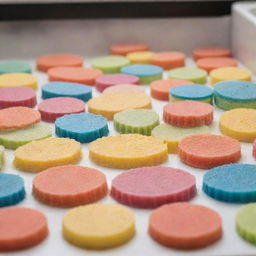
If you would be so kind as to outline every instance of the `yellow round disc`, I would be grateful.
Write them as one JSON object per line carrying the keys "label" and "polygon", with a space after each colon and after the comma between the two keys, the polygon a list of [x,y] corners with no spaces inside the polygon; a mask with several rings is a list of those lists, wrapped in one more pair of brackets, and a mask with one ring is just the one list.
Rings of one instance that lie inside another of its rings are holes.
{"label": "yellow round disc", "polygon": [[104,249],[118,246],[127,242],[135,235],[135,222],[133,214],[128,208],[118,205],[91,204],[91,205],[77,207],[70,210],[63,216],[63,235],[66,240],[75,245],[80,247],[92,249]]}
{"label": "yellow round disc", "polygon": [[25,171],[36,172],[46,169],[50,167],[68,164],[75,164],[80,160],[82,155],[80,143],[74,140],[66,138],[55,138],[51,137],[38,141],[33,141],[20,147],[15,151],[14,156],[14,164],[17,168]]}
{"label": "yellow round disc", "polygon": [[218,82],[228,80],[236,80],[247,81],[251,81],[252,75],[252,73],[248,70],[242,68],[234,67],[221,67],[223,68],[214,69],[214,70],[210,72],[211,84],[213,85]]}
{"label": "yellow round disc", "polygon": [[253,142],[256,138],[256,109],[238,108],[240,109],[234,109],[223,113],[220,118],[220,129],[223,134],[244,142]]}
{"label": "yellow round disc", "polygon": [[103,137],[94,141],[89,144],[89,156],[91,160],[97,164],[108,167],[124,169],[139,167],[144,166],[152,166],[160,164],[167,160],[168,154],[167,145],[161,140],[157,138],[150,136],[146,136],[138,134],[122,134],[120,135],[111,136],[107,137]]}
{"label": "yellow round disc", "polygon": [[143,93],[110,93],[108,94],[103,94],[99,96],[92,98],[88,103],[88,108],[89,112],[96,114],[99,114],[105,117],[110,120],[112,120],[115,113],[130,109],[143,109],[147,108],[147,109],[151,108],[151,100],[149,96]]}
{"label": "yellow round disc", "polygon": [[151,63],[151,60],[154,54],[153,52],[147,51],[142,51],[140,52],[134,52],[127,54],[127,58],[129,59],[130,63],[135,64],[147,64]]}
{"label": "yellow round disc", "polygon": [[3,87],[9,87],[20,86],[29,87],[36,90],[38,87],[37,79],[32,75],[31,74],[23,73],[10,73],[6,74],[0,75],[0,88]]}

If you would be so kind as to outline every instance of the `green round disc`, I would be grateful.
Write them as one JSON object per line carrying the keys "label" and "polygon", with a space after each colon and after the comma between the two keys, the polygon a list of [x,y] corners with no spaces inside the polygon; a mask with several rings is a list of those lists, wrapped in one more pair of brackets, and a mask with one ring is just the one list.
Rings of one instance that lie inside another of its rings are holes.
{"label": "green round disc", "polygon": [[157,126],[152,130],[151,135],[160,139],[164,140],[168,147],[168,152],[171,153],[177,153],[178,143],[185,137],[190,135],[199,134],[209,134],[211,129],[207,126],[203,126],[187,128],[178,127],[166,124],[162,124]]}
{"label": "green round disc", "polygon": [[19,61],[5,61],[0,63],[0,74],[11,73],[31,73],[31,68],[29,64],[25,62]]}
{"label": "green round disc", "polygon": [[251,243],[256,244],[256,203],[250,203],[252,204],[248,204],[240,208],[236,216],[236,228],[239,235],[245,240]]}
{"label": "green round disc", "polygon": [[104,73],[108,74],[115,73],[119,73],[121,68],[127,65],[129,65],[129,61],[126,57],[114,55],[108,55],[110,56],[105,56],[96,58],[92,60],[92,67],[100,70]]}
{"label": "green round disc", "polygon": [[50,125],[43,123],[39,123],[22,129],[17,130],[1,131],[0,134],[0,144],[9,149],[16,149],[21,146],[34,140],[38,140],[46,138],[51,136],[52,134],[52,129]]}
{"label": "green round disc", "polygon": [[144,135],[150,135],[153,128],[159,124],[159,118],[157,113],[151,110],[143,109],[136,109],[132,110],[126,110],[118,113],[114,115],[114,125],[116,130],[121,133],[138,133]]}
{"label": "green round disc", "polygon": [[205,84],[207,80],[207,72],[204,70],[198,68],[192,67],[180,67],[182,68],[177,68],[173,69],[169,72],[168,77],[172,79],[178,79],[187,80],[192,82],[201,84]]}

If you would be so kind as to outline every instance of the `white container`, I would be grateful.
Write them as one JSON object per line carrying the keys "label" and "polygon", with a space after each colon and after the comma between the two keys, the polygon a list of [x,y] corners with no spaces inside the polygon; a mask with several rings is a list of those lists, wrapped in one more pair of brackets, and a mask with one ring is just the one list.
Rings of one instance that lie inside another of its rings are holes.
{"label": "white container", "polygon": [[249,69],[256,73],[256,2],[254,1],[250,2],[238,3],[234,4],[232,8],[232,40],[231,40],[233,55],[243,64]]}

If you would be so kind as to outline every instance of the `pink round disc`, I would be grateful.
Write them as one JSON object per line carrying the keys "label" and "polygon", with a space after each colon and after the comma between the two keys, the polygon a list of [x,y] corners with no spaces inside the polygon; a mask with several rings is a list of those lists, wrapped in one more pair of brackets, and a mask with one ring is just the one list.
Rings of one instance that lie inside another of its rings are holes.
{"label": "pink round disc", "polygon": [[107,88],[103,91],[103,94],[114,93],[145,93],[145,89],[143,87],[132,84],[121,84],[117,85],[114,85]]}
{"label": "pink round disc", "polygon": [[111,195],[114,199],[123,204],[140,208],[154,208],[167,203],[181,201],[188,201],[196,195],[196,185],[194,176],[182,170],[170,167],[156,166],[151,167],[145,167],[132,169],[121,174],[112,180]]}
{"label": "pink round disc", "polygon": [[3,87],[5,88],[0,88],[0,109],[17,106],[22,106],[29,107],[33,108],[36,105],[37,101],[35,92],[32,88],[24,87]]}
{"label": "pink round disc", "polygon": [[45,100],[38,105],[38,109],[41,114],[42,121],[43,120],[49,122],[54,122],[56,118],[60,117],[67,114],[80,113],[85,111],[85,103],[82,101],[78,99],[69,97],[58,97],[56,98],[52,98]]}
{"label": "pink round disc", "polygon": [[131,75],[121,74],[110,74],[108,75],[103,75],[97,78],[95,83],[96,87],[100,92],[104,91],[107,87],[119,84],[138,84],[139,82],[139,78],[135,76]]}

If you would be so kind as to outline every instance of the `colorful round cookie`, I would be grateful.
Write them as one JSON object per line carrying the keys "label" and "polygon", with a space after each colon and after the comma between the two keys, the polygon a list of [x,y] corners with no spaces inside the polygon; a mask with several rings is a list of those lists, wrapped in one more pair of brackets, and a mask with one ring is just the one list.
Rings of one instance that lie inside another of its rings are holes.
{"label": "colorful round cookie", "polygon": [[43,241],[47,237],[48,233],[47,219],[44,214],[34,209],[12,206],[14,207],[7,207],[0,209],[0,224],[1,228],[0,237],[0,251],[13,251],[25,249],[36,245]]}
{"label": "colorful round cookie", "polygon": [[196,63],[199,68],[202,69],[206,70],[207,72],[211,72],[212,70],[223,67],[237,66],[237,61],[234,59],[230,57],[212,57],[210,58],[203,58],[199,59]]}
{"label": "colorful round cookie", "polygon": [[188,128],[184,128],[173,126],[166,124],[161,124],[157,126],[151,131],[151,136],[153,136],[163,140],[167,144],[168,148],[168,152],[171,154],[176,154],[178,149],[178,145],[181,140],[187,136],[197,134],[208,134],[210,133],[210,129],[209,127],[204,125],[202,126]]}
{"label": "colorful round cookie", "polygon": [[150,109],[151,107],[151,100],[149,96],[143,93],[111,93],[107,94],[103,94],[99,96],[95,97],[88,102],[88,108],[89,112],[96,114],[99,114],[110,120],[112,120],[114,115],[115,114],[122,111],[130,109]]}
{"label": "colorful round cookie", "polygon": [[41,91],[42,89],[42,98],[45,99],[59,97],[69,97],[76,98],[82,100],[86,102],[90,99],[92,98],[92,90],[90,86],[87,86],[83,84],[74,83],[66,82],[51,82],[42,86]]}
{"label": "colorful round cookie", "polygon": [[126,57],[115,55],[110,55],[108,56],[104,56],[93,59],[91,63],[93,68],[101,70],[103,73],[108,74],[119,73],[122,67],[129,65],[130,62],[129,61]]}
{"label": "colorful round cookie", "polygon": [[170,79],[168,80],[158,80],[154,81],[150,84],[151,94],[152,97],[159,100],[168,101],[169,99],[169,92],[171,88],[182,85],[186,85],[193,84],[192,82],[186,80],[174,79]]}
{"label": "colorful round cookie", "polygon": [[214,101],[217,106],[222,109],[227,110],[228,110],[236,108],[256,108],[256,84],[248,82],[242,81],[224,81],[216,84],[214,88]]}
{"label": "colorful round cookie", "polygon": [[226,164],[235,163],[239,161],[241,157],[241,147],[240,142],[236,140],[226,136],[209,134],[200,134],[198,135],[191,135],[186,137],[181,140],[178,146],[178,155],[181,161],[188,165],[198,168],[207,169]]}
{"label": "colorful round cookie", "polygon": [[63,227],[63,237],[69,242],[77,246],[90,249],[104,249],[111,248],[122,245],[132,239],[135,234],[135,221],[133,213],[129,209],[119,205],[96,204],[92,204],[87,206],[81,206],[70,210],[64,215],[62,227]]}
{"label": "colorful round cookie", "polygon": [[55,121],[55,131],[57,136],[62,137],[67,137],[73,139],[82,143],[87,143],[95,140],[104,136],[107,136],[109,132],[107,120],[103,117],[101,115],[97,115],[89,113],[80,113],[78,114],[72,114],[63,116],[59,118]]}
{"label": "colorful round cookie", "polygon": [[229,80],[230,80],[251,81],[252,77],[252,75],[250,71],[242,68],[236,67],[223,67],[211,71],[209,75],[210,75],[211,80],[211,84],[214,85],[219,82]]}
{"label": "colorful round cookie", "polygon": [[182,170],[169,167],[159,166],[152,167],[145,167],[129,170],[115,177],[112,181],[111,196],[120,203],[134,207],[143,208],[154,208],[167,203],[181,201],[187,201],[193,198],[196,194],[196,185],[194,176]]}
{"label": "colorful round cookie", "polygon": [[256,213],[256,203],[251,203],[240,207],[236,215],[235,223],[236,221],[236,229],[239,235],[245,240],[255,245],[256,243],[256,227],[255,223]]}
{"label": "colorful round cookie", "polygon": [[7,87],[3,88],[0,88],[0,109],[11,107],[20,106],[28,107],[32,108],[35,107],[35,106],[37,102],[36,95],[35,91],[31,88],[25,87]]}
{"label": "colorful round cookie", "polygon": [[25,73],[8,73],[6,74],[0,75],[0,88],[5,87],[20,87],[18,86],[33,88],[31,89],[37,90],[38,86],[38,83],[36,77],[33,76],[33,75]]}
{"label": "colorful round cookie", "polygon": [[47,99],[42,102],[38,105],[38,109],[41,114],[42,120],[49,122],[53,122],[57,119],[56,118],[69,114],[85,112],[85,103],[82,101],[78,99],[69,97],[56,97],[58,98],[53,98]]}
{"label": "colorful round cookie", "polygon": [[[163,205],[152,212],[149,219],[149,228],[148,230],[151,237],[157,242],[168,247],[182,249],[195,249],[205,247],[218,241],[222,236],[222,220],[218,213],[204,206],[187,203],[175,203]],[[191,224],[196,222],[196,225]]]}
{"label": "colorful round cookie", "polygon": [[166,70],[172,69],[174,68],[181,67],[185,65],[185,56],[183,53],[179,52],[161,52],[163,53],[158,53],[153,55],[151,61],[152,64],[155,65],[159,66]]}
{"label": "colorful round cookie", "polygon": [[147,51],[141,51],[139,52],[135,52],[129,53],[128,52],[127,57],[130,62],[130,63],[135,64],[150,64],[153,56],[154,54],[153,52]]}
{"label": "colorful round cookie", "polygon": [[76,164],[81,158],[82,154],[81,147],[80,143],[74,140],[66,138],[55,138],[51,137],[41,140],[37,141],[33,141],[18,148],[14,153],[14,165],[19,169],[24,171],[33,172],[37,172],[54,166],[58,166],[68,164]]}
{"label": "colorful round cookie", "polygon": [[256,138],[256,110],[254,109],[240,108],[239,109],[235,109],[224,112],[221,116],[219,126],[220,130],[223,134],[244,142],[253,142]]}
{"label": "colorful round cookie", "polygon": [[31,67],[28,63],[22,61],[12,60],[11,61],[7,61],[3,62],[0,63],[0,74],[13,73],[30,73],[32,72]]}
{"label": "colorful round cookie", "polygon": [[83,64],[83,59],[79,56],[71,54],[50,54],[52,55],[48,55],[40,56],[36,61],[36,65],[38,70],[45,72],[49,71],[48,70],[48,69],[58,67],[81,67]]}
{"label": "colorful round cookie", "polygon": [[135,76],[131,75],[121,74],[109,74],[107,75],[103,75],[96,79],[95,85],[98,90],[98,91],[102,92],[103,91],[107,88],[114,85],[121,84],[138,84],[139,82],[139,78]]}
{"label": "colorful round cookie", "polygon": [[210,88],[206,86],[197,84],[193,84],[191,85],[183,85],[175,87],[170,89],[170,101],[192,100],[203,102],[207,103],[212,104],[213,90]]}
{"label": "colorful round cookie", "polygon": [[132,110],[126,110],[115,114],[114,117],[114,126],[116,130],[120,133],[136,133],[144,135],[150,135],[153,128],[159,124],[159,117],[157,113],[152,110],[144,109],[136,109]]}
{"label": "colorful round cookie", "polygon": [[183,100],[185,101],[182,101],[170,103],[164,106],[163,114],[163,118],[165,122],[171,125],[187,128],[188,127],[192,127],[204,125],[209,125],[212,123],[213,119],[213,108],[214,107],[209,104],[202,102],[187,100]]}
{"label": "colorful round cookie", "polygon": [[217,200],[226,202],[237,203],[241,203],[256,202],[256,165],[248,164],[228,164],[221,166],[217,167],[210,170],[204,175],[203,180],[203,191],[209,196]]}
{"label": "colorful round cookie", "polygon": [[153,137],[149,136],[145,136],[138,134],[122,134],[120,135],[110,136],[101,138],[89,144],[89,156],[92,161],[99,165],[108,167],[113,168],[126,169],[139,167],[144,166],[152,166],[160,164],[166,161],[168,157],[168,153],[167,146],[160,139]]}
{"label": "colorful round cookie", "polygon": [[105,175],[99,171],[92,168],[73,165],[66,165],[64,166],[52,167],[36,175],[36,176],[33,180],[33,196],[41,202],[48,205],[59,207],[72,207],[92,203],[97,201],[101,199],[106,195],[108,190]]}
{"label": "colorful round cookie", "polygon": [[111,86],[107,88],[103,91],[103,94],[112,93],[145,93],[145,89],[143,87],[139,86],[134,86],[134,84],[121,84],[117,85]]}
{"label": "colorful round cookie", "polygon": [[161,79],[163,74],[163,69],[160,67],[154,65],[144,64],[134,64],[125,67],[121,69],[121,73],[132,75],[139,77],[140,81],[140,84],[148,84],[155,80]]}
{"label": "colorful round cookie", "polygon": [[191,81],[191,82],[201,84],[205,84],[207,81],[207,73],[205,70],[194,67],[179,67],[181,68],[176,68],[171,70],[168,75],[169,78],[174,79],[179,79]]}
{"label": "colorful round cookie", "polygon": [[218,57],[230,57],[231,53],[229,49],[221,47],[205,47],[203,48],[199,48],[194,50],[193,52],[193,56],[195,60],[201,59],[201,58]]}
{"label": "colorful round cookie", "polygon": [[147,44],[141,43],[118,43],[120,44],[116,44],[112,45],[110,50],[111,54],[118,55],[122,55],[126,56],[128,53],[142,51],[147,51],[149,48]]}
{"label": "colorful round cookie", "polygon": [[43,123],[39,123],[31,126],[26,127],[22,129],[6,131],[0,131],[0,144],[9,149],[16,149],[21,146],[35,140],[38,140],[46,138],[51,136],[52,134],[52,128],[50,125]]}
{"label": "colorful round cookie", "polygon": [[79,83],[92,86],[95,84],[95,80],[100,76],[102,75],[102,72],[99,70],[91,68],[73,67],[55,67],[57,68],[52,68],[48,70],[48,77],[50,81],[61,81],[66,82]]}
{"label": "colorful round cookie", "polygon": [[0,130],[17,129],[26,127],[39,122],[41,118],[40,112],[37,111],[27,107],[18,106],[20,107],[13,107],[7,108],[0,110]]}
{"label": "colorful round cookie", "polygon": [[1,186],[0,195],[0,207],[3,207],[17,204],[25,198],[25,195],[24,182],[21,176],[13,174],[1,173],[0,174],[0,188]]}

